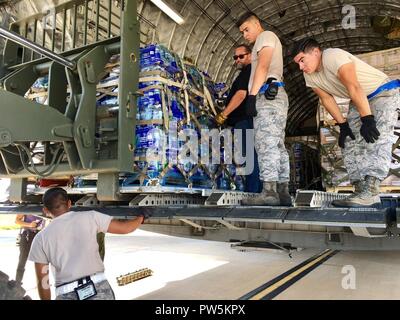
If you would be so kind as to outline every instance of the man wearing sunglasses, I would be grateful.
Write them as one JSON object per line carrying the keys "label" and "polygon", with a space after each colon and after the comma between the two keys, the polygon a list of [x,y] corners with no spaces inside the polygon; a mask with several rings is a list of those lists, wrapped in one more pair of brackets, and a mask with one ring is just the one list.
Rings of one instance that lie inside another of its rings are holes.
{"label": "man wearing sunglasses", "polygon": [[283,61],[282,46],[280,40],[273,32],[264,30],[258,17],[254,13],[248,12],[240,18],[237,25],[245,40],[254,45],[251,53],[252,66],[248,89],[249,93],[246,104],[247,113],[254,117],[255,142],[260,172],[260,178],[263,182],[263,190],[259,196],[242,200],[243,205],[291,206],[292,202],[289,192],[289,157],[284,143],[286,122],[289,104],[287,95],[283,86]]}
{"label": "man wearing sunglasses", "polygon": [[[216,116],[215,120],[220,125],[226,122],[227,124],[235,129],[241,130],[242,134],[242,157],[246,156],[246,137],[247,129],[253,129],[253,117],[248,115],[246,111],[246,105],[249,79],[251,72],[251,49],[248,45],[243,44],[236,46],[233,57],[235,64],[240,71],[240,73],[234,81],[226,101],[226,108]],[[253,147],[254,151],[252,157],[246,157],[247,161],[253,161],[255,165],[250,165],[246,162],[246,168],[250,172],[246,172],[245,191],[248,192],[259,193],[261,190],[261,182],[259,178],[259,172],[257,155]]]}

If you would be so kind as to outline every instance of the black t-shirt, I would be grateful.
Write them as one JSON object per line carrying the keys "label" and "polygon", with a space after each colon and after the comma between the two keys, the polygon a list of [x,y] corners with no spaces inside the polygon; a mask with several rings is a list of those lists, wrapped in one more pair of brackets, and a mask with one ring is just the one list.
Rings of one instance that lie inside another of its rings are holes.
{"label": "black t-shirt", "polygon": [[[226,105],[228,105],[235,93],[240,90],[244,90],[248,93],[248,86],[250,78],[251,72],[251,63],[250,65],[245,66],[240,73],[233,83],[230,91],[226,101]],[[250,117],[246,115],[246,111],[245,109],[247,97],[246,95],[246,99],[228,116],[227,123],[228,125],[233,126],[236,122],[250,118]]]}

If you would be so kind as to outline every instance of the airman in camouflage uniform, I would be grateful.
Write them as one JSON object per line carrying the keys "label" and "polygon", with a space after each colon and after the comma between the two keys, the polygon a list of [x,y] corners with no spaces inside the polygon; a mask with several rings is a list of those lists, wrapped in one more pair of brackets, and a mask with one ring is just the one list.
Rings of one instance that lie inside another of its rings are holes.
{"label": "airman in camouflage uniform", "polygon": [[255,145],[258,156],[260,168],[260,176],[263,181],[289,182],[290,178],[289,157],[284,143],[285,137],[285,129],[289,104],[287,95],[284,88],[280,88],[275,100],[267,100],[262,93],[257,96],[256,106],[257,114],[254,119],[255,135]]}
{"label": "airman in camouflage uniform", "polygon": [[[392,146],[394,139],[393,130],[398,118],[397,109],[400,105],[400,96],[399,92],[400,80],[390,80],[387,75],[342,49],[334,48],[322,50],[318,43],[313,39],[307,38],[297,44],[294,51],[294,60],[303,72],[307,86],[312,88],[319,97],[324,106],[340,126],[339,145],[343,151],[345,165],[350,177],[351,182],[355,188],[355,192],[346,199],[333,201],[332,205],[347,207],[371,207],[380,205],[379,188],[380,182],[386,178],[389,172],[391,160]],[[335,97],[350,99],[350,106],[346,121],[336,102]]]}
{"label": "airman in camouflage uniform", "polygon": [[356,140],[346,139],[346,147],[343,149],[344,161],[351,181],[358,181],[367,176],[377,177],[381,181],[385,179],[388,175],[392,158],[392,147],[395,137],[393,133],[398,116],[397,110],[400,106],[400,92],[394,90],[383,93],[370,101],[371,111],[377,121],[377,128],[380,133],[379,139],[374,144],[368,143],[364,140],[360,133],[362,123],[356,108],[352,103],[350,106],[347,118],[349,125],[355,136]]}
{"label": "airman in camouflage uniform", "polygon": [[[241,204],[250,205],[279,205],[290,206],[292,202],[289,192],[289,157],[284,144],[287,115],[289,103],[288,98],[283,86],[283,60],[282,45],[278,37],[273,32],[264,30],[257,16],[252,13],[246,13],[237,24],[244,38],[249,42],[254,44],[252,51],[252,66],[249,84],[249,93],[245,110],[254,117],[255,143],[260,171],[260,178],[263,182],[263,190],[257,197],[245,199]],[[275,94],[266,97],[264,93],[267,89],[267,84],[270,88],[276,88]]]}

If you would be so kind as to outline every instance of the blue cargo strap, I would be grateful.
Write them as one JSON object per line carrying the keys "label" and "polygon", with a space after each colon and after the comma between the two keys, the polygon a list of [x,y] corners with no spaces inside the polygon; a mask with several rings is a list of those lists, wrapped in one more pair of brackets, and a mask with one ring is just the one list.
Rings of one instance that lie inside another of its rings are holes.
{"label": "blue cargo strap", "polygon": [[[260,94],[264,94],[267,89],[268,89],[269,85],[270,84],[264,83],[264,85],[260,88],[259,92]],[[277,84],[278,87],[283,87],[286,85],[282,82],[274,82],[272,83]]]}
{"label": "blue cargo strap", "polygon": [[368,100],[372,99],[383,91],[392,90],[398,88],[400,88],[400,79],[396,79],[386,83],[376,89],[374,92],[367,96]]}

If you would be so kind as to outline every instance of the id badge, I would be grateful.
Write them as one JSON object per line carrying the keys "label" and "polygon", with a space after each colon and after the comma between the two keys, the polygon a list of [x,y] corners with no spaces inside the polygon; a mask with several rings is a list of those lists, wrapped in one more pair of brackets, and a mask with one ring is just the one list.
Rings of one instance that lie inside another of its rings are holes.
{"label": "id badge", "polygon": [[88,281],[88,282],[74,289],[77,295],[79,301],[80,300],[85,300],[97,295],[97,291],[96,291],[94,283],[92,281]]}

